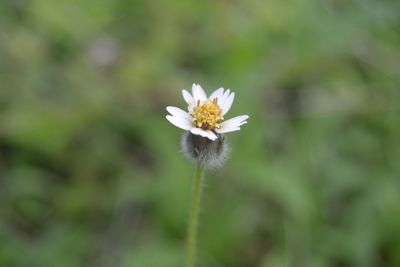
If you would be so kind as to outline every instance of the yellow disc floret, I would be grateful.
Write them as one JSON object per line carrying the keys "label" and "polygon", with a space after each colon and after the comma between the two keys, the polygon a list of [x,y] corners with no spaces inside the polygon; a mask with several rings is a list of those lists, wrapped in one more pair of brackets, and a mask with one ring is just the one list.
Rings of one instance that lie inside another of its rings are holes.
{"label": "yellow disc floret", "polygon": [[194,118],[194,121],[196,125],[196,127],[201,128],[205,130],[211,130],[215,129],[220,128],[219,122],[224,119],[223,118],[222,114],[222,110],[218,105],[218,99],[216,98],[212,100],[213,101],[209,100],[201,105],[199,100],[197,103],[197,105],[194,109],[192,114]]}

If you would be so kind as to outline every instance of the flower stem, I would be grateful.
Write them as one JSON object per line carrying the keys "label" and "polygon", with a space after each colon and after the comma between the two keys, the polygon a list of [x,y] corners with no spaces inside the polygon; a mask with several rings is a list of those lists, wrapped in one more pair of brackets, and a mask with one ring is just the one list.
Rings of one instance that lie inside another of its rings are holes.
{"label": "flower stem", "polygon": [[187,252],[186,259],[186,267],[194,267],[196,260],[196,248],[197,238],[198,220],[201,201],[202,187],[203,179],[204,175],[203,174],[204,170],[200,163],[198,164],[195,175],[192,195],[189,222],[187,235],[186,254]]}

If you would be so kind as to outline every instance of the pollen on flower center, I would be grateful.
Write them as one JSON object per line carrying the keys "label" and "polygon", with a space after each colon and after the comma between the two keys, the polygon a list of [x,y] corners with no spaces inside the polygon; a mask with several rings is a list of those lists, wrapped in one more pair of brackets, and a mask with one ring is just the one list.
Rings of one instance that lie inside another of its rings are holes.
{"label": "pollen on flower center", "polygon": [[203,104],[200,104],[200,101],[197,102],[197,106],[194,109],[192,115],[193,115],[196,126],[205,130],[211,130],[220,128],[219,121],[223,120],[222,111],[218,104],[218,99],[214,98],[212,101],[210,100]]}

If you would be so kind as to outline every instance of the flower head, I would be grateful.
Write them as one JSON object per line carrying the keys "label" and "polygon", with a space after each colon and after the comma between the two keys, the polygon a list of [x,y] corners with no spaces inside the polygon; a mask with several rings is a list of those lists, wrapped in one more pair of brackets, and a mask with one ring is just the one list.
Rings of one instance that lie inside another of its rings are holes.
{"label": "flower head", "polygon": [[168,106],[167,110],[170,114],[165,117],[174,125],[184,130],[188,131],[192,134],[207,138],[213,141],[217,140],[219,135],[240,130],[240,126],[247,123],[249,116],[245,115],[235,117],[231,119],[224,121],[224,115],[228,112],[232,105],[235,94],[228,89],[220,88],[214,91],[208,98],[201,86],[197,84],[193,84],[192,89],[192,94],[185,90],[182,90],[183,97],[188,105],[188,112],[176,107]]}

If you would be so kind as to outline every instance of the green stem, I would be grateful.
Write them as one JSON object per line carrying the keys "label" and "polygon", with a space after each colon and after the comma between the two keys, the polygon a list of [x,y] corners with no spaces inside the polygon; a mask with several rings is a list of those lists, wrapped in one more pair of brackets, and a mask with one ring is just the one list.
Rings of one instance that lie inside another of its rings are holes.
{"label": "green stem", "polygon": [[197,231],[198,227],[198,220],[200,207],[202,190],[203,176],[204,171],[202,165],[198,164],[195,175],[191,203],[190,215],[187,236],[187,241],[186,248],[187,250],[186,267],[195,267],[196,255]]}

